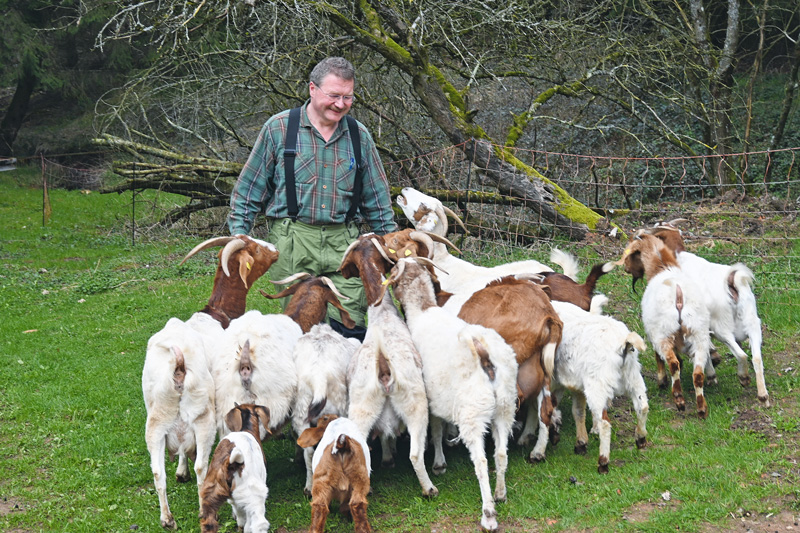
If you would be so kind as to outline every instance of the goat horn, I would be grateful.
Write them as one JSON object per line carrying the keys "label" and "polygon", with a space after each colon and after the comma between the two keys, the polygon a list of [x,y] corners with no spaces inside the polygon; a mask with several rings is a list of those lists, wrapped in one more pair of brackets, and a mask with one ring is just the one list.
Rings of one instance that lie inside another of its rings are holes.
{"label": "goat horn", "polygon": [[223,249],[220,257],[220,261],[223,271],[226,276],[230,277],[228,266],[228,261],[233,253],[245,247],[246,245],[245,241],[237,237],[235,237],[227,243]]}
{"label": "goat horn", "polygon": [[319,279],[332,290],[332,292],[341,300],[347,301],[351,299],[340,293],[335,286],[331,279],[325,276],[320,276]]}
{"label": "goat horn", "polygon": [[678,223],[688,222],[688,219],[684,218],[677,218],[672,220],[665,223],[665,225],[676,227]]}
{"label": "goat horn", "polygon": [[224,246],[237,237],[231,236],[225,236],[223,237],[217,237],[209,239],[199,244],[192,249],[183,259],[180,264],[181,265],[191,257],[197,253],[208,248],[218,246]]}
{"label": "goat horn", "polygon": [[409,234],[409,238],[415,241],[419,242],[423,244],[427,247],[428,251],[427,259],[431,259],[434,251],[433,246],[433,239],[429,235],[424,232],[420,231],[411,231]]}
{"label": "goat horn", "polygon": [[392,264],[396,263],[393,260],[388,257],[384,248],[378,241],[374,236],[370,240],[371,242],[379,252],[381,255],[388,263]]}
{"label": "goat horn", "polygon": [[427,258],[418,256],[414,258],[418,263],[424,263],[436,268],[442,272],[449,275],[449,273],[443,269],[437,264],[433,261]]}
{"label": "goat horn", "polygon": [[457,247],[445,237],[429,232],[423,232],[426,234],[433,240],[444,244],[450,247],[458,253],[461,254],[461,250]]}
{"label": "goat horn", "polygon": [[271,283],[278,285],[286,285],[291,283],[299,279],[307,279],[311,277],[311,274],[305,272],[301,272],[292,275],[286,278],[279,280],[271,280]]}
{"label": "goat horn", "polygon": [[533,281],[538,283],[543,281],[544,277],[540,274],[526,273],[521,273],[514,275],[515,279]]}
{"label": "goat horn", "polygon": [[355,247],[360,243],[360,239],[357,239],[351,243],[345,251],[342,257],[342,261],[336,271],[340,271],[343,267],[348,256]]}
{"label": "goat horn", "polygon": [[463,228],[466,234],[469,234],[469,230],[466,227],[463,222],[457,214],[446,206],[442,205],[444,212],[452,218]]}

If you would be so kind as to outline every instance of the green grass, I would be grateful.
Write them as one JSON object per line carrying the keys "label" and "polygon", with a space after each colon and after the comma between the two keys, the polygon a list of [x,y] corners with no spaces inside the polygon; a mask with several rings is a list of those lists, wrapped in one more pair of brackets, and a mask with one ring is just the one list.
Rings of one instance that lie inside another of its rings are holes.
{"label": "green grass", "polygon": [[[212,285],[215,257],[211,250],[178,267],[181,257],[202,238],[175,230],[153,229],[130,244],[130,195],[83,194],[78,191],[51,190],[52,220],[42,228],[41,190],[26,185],[36,180],[20,171],[0,173],[0,255],[3,259],[0,338],[0,531],[131,531],[160,531],[158,507],[144,439],[145,411],[140,388],[146,341],[172,316],[186,318],[205,304]],[[720,524],[742,509],[760,513],[799,508],[797,487],[798,380],[795,355],[798,347],[798,302],[785,297],[785,305],[760,308],[764,323],[767,384],[775,406],[768,410],[757,406],[754,386],[742,390],[730,356],[718,367],[719,385],[707,388],[709,420],[697,421],[691,402],[685,415],[676,411],[667,393],[654,387],[655,365],[651,348],[641,356],[650,397],[649,446],[639,452],[633,444],[634,422],[628,400],[618,401],[612,415],[611,473],[603,477],[596,472],[597,440],[593,435],[586,457],[573,455],[574,430],[567,400],[561,443],[548,449],[546,463],[531,466],[524,460],[530,450],[511,445],[507,503],[497,505],[501,526],[505,531],[562,530],[633,531],[698,530],[706,524]],[[408,443],[401,439],[396,469],[374,468],[369,516],[375,531],[422,532],[436,524],[459,532],[476,530],[481,501],[472,466],[463,448],[447,449],[448,473],[433,478],[441,493],[435,500],[424,500],[407,458]],[[310,521],[310,502],[303,496],[304,470],[293,462],[294,444],[288,439],[265,443],[268,462],[267,516],[275,530],[306,531]],[[631,294],[629,279],[617,271],[601,279],[601,289],[612,298],[607,310],[641,333],[637,295]],[[196,484],[174,482],[174,462],[168,467],[170,504],[181,531],[198,530]],[[274,313],[275,307],[253,292],[248,307]],[[352,526],[331,513],[327,531],[352,531]],[[153,205],[176,203],[176,198],[151,194],[141,198]],[[223,531],[236,531],[229,509],[222,509]],[[797,288],[798,280],[786,276],[770,286]],[[770,301],[780,301],[782,294],[758,294]],[[582,267],[593,259],[590,252],[580,254]],[[264,278],[255,287],[273,291]],[[432,458],[428,449],[426,464],[430,469]],[[691,390],[688,375],[683,388]]]}

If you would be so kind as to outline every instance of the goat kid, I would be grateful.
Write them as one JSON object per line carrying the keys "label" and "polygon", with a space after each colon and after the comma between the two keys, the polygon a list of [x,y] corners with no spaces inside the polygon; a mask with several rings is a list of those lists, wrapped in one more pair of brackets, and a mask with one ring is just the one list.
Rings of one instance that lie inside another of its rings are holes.
{"label": "goat kid", "polygon": [[202,533],[216,533],[219,529],[218,512],[224,500],[230,504],[239,529],[246,533],[268,533],[270,525],[265,516],[265,501],[268,495],[267,476],[264,453],[261,444],[260,432],[269,428],[269,412],[266,407],[252,404],[237,405],[225,416],[226,424],[231,430],[218,444],[211,461],[207,475],[200,491],[201,504],[200,509],[200,524]]}
{"label": "goat kid", "polygon": [[341,514],[351,515],[356,533],[368,533],[372,531],[367,518],[367,496],[370,490],[371,459],[369,450],[364,435],[351,420],[329,414],[321,416],[316,427],[305,429],[297,440],[298,445],[304,448],[317,447],[313,452],[312,470],[313,474],[312,503],[312,521],[309,533],[323,533],[331,502],[334,498],[340,503],[339,510]]}

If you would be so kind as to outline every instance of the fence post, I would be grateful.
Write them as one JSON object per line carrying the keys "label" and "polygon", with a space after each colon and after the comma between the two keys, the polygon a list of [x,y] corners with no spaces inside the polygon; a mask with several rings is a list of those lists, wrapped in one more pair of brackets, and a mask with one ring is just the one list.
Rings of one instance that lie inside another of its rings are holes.
{"label": "fence post", "polygon": [[132,227],[131,237],[132,241],[132,246],[135,246],[135,201],[136,191],[135,187],[136,169],[136,164],[134,160],[133,165],[133,172],[131,180],[132,181],[131,185],[132,197],[131,205],[132,221],[131,227]]}
{"label": "fence post", "polygon": [[45,227],[51,216],[52,211],[49,199],[48,186],[45,165],[43,154],[40,154],[40,158],[42,175],[42,185],[43,189],[42,204],[42,226]]}

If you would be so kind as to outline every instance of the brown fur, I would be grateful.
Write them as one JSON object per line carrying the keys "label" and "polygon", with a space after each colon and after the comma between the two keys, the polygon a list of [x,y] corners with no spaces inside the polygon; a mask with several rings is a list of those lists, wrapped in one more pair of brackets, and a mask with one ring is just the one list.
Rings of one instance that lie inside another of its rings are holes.
{"label": "brown fur", "polygon": [[362,279],[369,304],[374,305],[380,301],[382,294],[383,275],[390,271],[391,265],[380,254],[371,241],[374,237],[380,245],[386,245],[382,236],[373,234],[360,235],[358,244],[343,259],[341,271],[344,278],[358,277]]}
{"label": "brown fur", "polygon": [[675,252],[667,247],[662,240],[654,235],[644,234],[631,241],[625,251],[622,261],[625,271],[634,277],[634,286],[637,280],[643,278],[650,279],[665,269],[672,267],[679,267]]}
{"label": "brown fur", "polygon": [[410,233],[417,231],[413,227],[400,231],[389,233],[384,236],[385,247],[387,254],[392,260],[396,261],[402,258],[413,256],[422,257],[428,257],[429,253],[432,253],[425,244],[414,240],[410,237]]}
{"label": "brown fur", "polygon": [[[201,530],[205,533],[215,533],[219,530],[218,513],[219,509],[231,496],[233,476],[242,472],[244,464],[230,462],[231,451],[236,447],[232,442],[223,438],[217,446],[211,461],[206,478],[200,490],[200,520]],[[232,431],[245,431],[254,436],[257,442],[261,442],[259,424],[265,428],[269,428],[269,409],[263,406],[252,404],[237,405],[226,415],[225,422]]]}
{"label": "brown fur", "polygon": [[[536,397],[544,386],[549,389],[551,376],[547,375],[542,358],[542,349],[550,342],[560,343],[563,328],[563,324],[551,304],[550,300],[541,287],[526,280],[519,280],[510,275],[489,284],[483,289],[473,294],[462,307],[458,315],[462,320],[494,329],[514,349],[519,367],[517,382],[520,403],[530,397]],[[549,424],[553,405],[547,401],[542,407],[541,418],[544,423]]]}
{"label": "brown fur", "polygon": [[355,323],[331,289],[318,276],[312,276],[288,287],[277,294],[273,295],[260,291],[263,296],[269,299],[275,299],[292,296],[283,314],[292,318],[301,328],[304,333],[308,333],[313,326],[323,322],[327,314],[327,304],[331,304],[339,310],[342,324],[351,329],[355,327]]}
{"label": "brown fur", "polygon": [[550,288],[550,300],[572,303],[586,311],[590,310],[591,302],[597,282],[601,276],[607,273],[603,271],[603,264],[598,264],[593,267],[583,284],[578,284],[574,280],[563,274],[552,272],[542,272],[538,274],[544,278],[541,282],[533,281],[542,285]]}
{"label": "brown fur", "polygon": [[[356,533],[372,533],[367,516],[367,498],[370,488],[370,479],[366,467],[364,451],[358,443],[343,433],[338,438],[336,444],[338,450],[335,455],[331,453],[334,442],[328,445],[314,473],[312,492],[312,519],[309,533],[323,533],[331,501],[335,499],[340,502],[339,509],[340,513],[351,516]],[[325,415],[319,419],[317,427],[306,429],[297,440],[298,445],[305,448],[319,443],[329,423],[336,418],[336,415]]]}
{"label": "brown fur", "polygon": [[[239,275],[226,276],[220,263],[217,267],[212,292],[207,305],[200,311],[210,315],[219,321],[223,328],[227,328],[230,321],[243,315],[246,309],[246,300],[249,289],[272,265],[278,258],[279,252],[269,250],[245,236],[240,236],[246,243],[245,247],[233,253],[229,259],[227,267],[231,273],[238,272]],[[221,260],[222,249],[218,254]]]}

